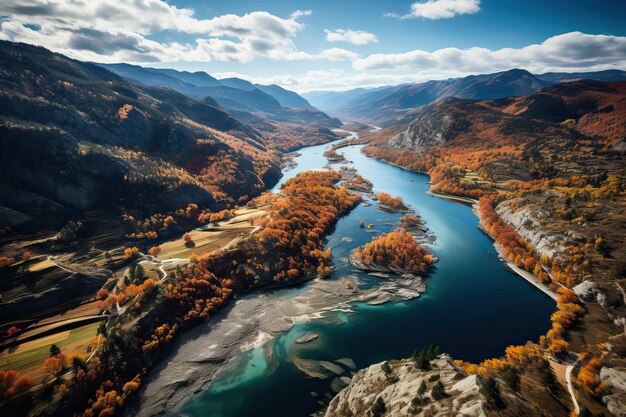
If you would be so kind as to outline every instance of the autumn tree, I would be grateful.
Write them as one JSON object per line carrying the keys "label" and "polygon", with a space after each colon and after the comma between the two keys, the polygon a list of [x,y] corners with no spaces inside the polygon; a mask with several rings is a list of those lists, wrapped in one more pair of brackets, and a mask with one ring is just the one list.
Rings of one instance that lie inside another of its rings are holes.
{"label": "autumn tree", "polygon": [[58,355],[47,358],[44,364],[44,369],[54,377],[56,378],[60,377],[66,366],[66,357],[62,354],[58,354]]}
{"label": "autumn tree", "polygon": [[583,366],[578,375],[577,380],[587,394],[594,397],[602,394],[604,390],[604,386],[599,381],[599,372],[601,368],[603,357],[593,357]]}
{"label": "autumn tree", "polygon": [[6,332],[7,337],[10,338],[17,336],[21,331],[21,329],[15,326],[12,326],[8,328]]}
{"label": "autumn tree", "polygon": [[394,210],[402,210],[406,209],[403,200],[399,195],[394,197],[387,193],[382,192],[377,195],[378,201],[382,204]]}
{"label": "autumn tree", "polygon": [[156,257],[160,254],[161,250],[161,247],[159,246],[155,246],[151,248],[150,248],[148,252],[151,256]]}
{"label": "autumn tree", "polygon": [[99,290],[96,295],[96,298],[101,299],[108,297],[109,293],[109,292],[107,289],[103,288]]}
{"label": "autumn tree", "polygon": [[426,273],[434,261],[434,257],[429,253],[427,249],[417,243],[410,233],[402,229],[397,229],[392,232],[375,237],[368,243],[355,251],[355,257],[361,261],[365,266],[382,266],[394,271],[422,274]]}
{"label": "autumn tree", "polygon": [[30,388],[31,384],[28,377],[20,375],[20,373],[14,370],[0,370],[0,399],[7,400],[15,396],[25,392]]}
{"label": "autumn tree", "polygon": [[139,254],[139,249],[136,247],[129,247],[124,250],[124,257],[127,259],[129,259],[137,257]]}

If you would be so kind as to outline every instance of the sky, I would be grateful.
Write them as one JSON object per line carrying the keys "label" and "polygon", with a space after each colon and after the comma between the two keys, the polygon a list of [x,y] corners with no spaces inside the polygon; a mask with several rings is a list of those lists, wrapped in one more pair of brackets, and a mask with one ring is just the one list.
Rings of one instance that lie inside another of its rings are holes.
{"label": "sky", "polygon": [[193,71],[205,71],[219,78],[235,76],[263,84],[277,84],[295,91],[338,90],[441,79],[520,68],[536,73],[555,71],[576,72],[626,68],[626,0],[388,0],[328,0],[306,1],[229,0],[211,1],[177,0],[0,0],[0,39],[36,44],[81,60],[110,63],[124,62],[148,66]]}

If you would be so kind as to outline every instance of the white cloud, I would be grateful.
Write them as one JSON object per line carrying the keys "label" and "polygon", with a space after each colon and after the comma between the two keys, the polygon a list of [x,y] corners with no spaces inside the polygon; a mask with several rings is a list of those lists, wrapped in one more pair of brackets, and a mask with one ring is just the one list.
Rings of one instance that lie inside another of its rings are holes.
{"label": "white cloud", "polygon": [[[223,61],[248,62],[258,57],[280,60],[316,59],[337,55],[323,52],[317,54],[300,51],[294,43],[295,36],[305,26],[297,20],[312,13],[308,10],[297,10],[287,19],[262,11],[256,11],[242,15],[228,14],[208,19],[197,19],[192,9],[178,8],[162,0],[148,0],[125,2],[114,0],[5,0],[0,3],[0,16],[6,16],[5,20],[0,22],[0,39],[37,44],[78,59],[106,62],[116,62],[123,61],[137,63],[159,61]],[[150,35],[157,34],[164,31],[169,31],[197,35],[193,43],[159,42],[150,39]]]}
{"label": "white cloud", "polygon": [[331,48],[322,51],[318,57],[327,59],[331,61],[353,61],[358,59],[358,55],[351,51],[339,48]]}
{"label": "white cloud", "polygon": [[626,68],[626,37],[603,35],[592,35],[579,32],[571,32],[549,38],[540,44],[534,44],[519,48],[507,48],[496,50],[475,47],[467,49],[447,48],[429,52],[417,50],[399,54],[376,54],[353,61],[353,71],[334,69],[310,71],[299,74],[288,74],[265,77],[256,77],[238,74],[240,78],[250,79],[258,83],[274,83],[295,91],[304,92],[315,90],[344,90],[359,87],[373,87],[411,82],[415,83],[433,80],[462,77],[475,74],[499,72],[515,68],[522,68],[535,73],[577,71],[575,72],[596,71],[618,68],[622,69]]}
{"label": "white cloud", "polygon": [[425,2],[416,2],[411,5],[409,14],[401,15],[394,13],[388,13],[384,16],[406,19],[417,18],[419,17],[432,20],[439,19],[450,18],[457,15],[468,14],[473,14],[480,11],[480,0],[429,0]]}
{"label": "white cloud", "polygon": [[521,48],[505,48],[498,50],[492,50],[476,47],[467,49],[447,48],[429,52],[417,50],[396,54],[374,54],[353,62],[353,68],[360,71],[375,70],[402,70],[419,71],[446,70],[451,68],[464,73],[491,72],[515,68],[525,68],[532,72],[585,70],[589,71],[626,66],[626,36],[592,35],[579,32],[571,32],[549,38],[540,44],[534,44]]}
{"label": "white cloud", "polygon": [[297,10],[291,14],[291,18],[294,19],[296,19],[303,16],[308,16],[312,14],[312,11],[310,10]]}
{"label": "white cloud", "polygon": [[356,31],[349,29],[337,29],[333,31],[327,29],[325,30],[326,36],[326,40],[329,42],[345,42],[350,43],[356,45],[364,45],[370,43],[378,43],[378,39],[374,34],[364,31]]}

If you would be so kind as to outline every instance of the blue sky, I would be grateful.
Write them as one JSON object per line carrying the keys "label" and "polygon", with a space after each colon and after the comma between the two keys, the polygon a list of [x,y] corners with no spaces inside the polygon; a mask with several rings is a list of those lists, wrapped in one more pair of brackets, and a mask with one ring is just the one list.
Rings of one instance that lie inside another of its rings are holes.
{"label": "blue sky", "polygon": [[38,44],[79,59],[103,62],[127,62],[153,66],[205,71],[220,77],[235,75],[258,82],[279,84],[300,92],[318,89],[341,89],[437,79],[523,67],[535,72],[558,71],[584,71],[626,67],[626,9],[624,1],[534,1],[475,0],[367,1],[268,1],[232,0],[226,1],[156,0],[4,0],[0,6],[0,38]]}

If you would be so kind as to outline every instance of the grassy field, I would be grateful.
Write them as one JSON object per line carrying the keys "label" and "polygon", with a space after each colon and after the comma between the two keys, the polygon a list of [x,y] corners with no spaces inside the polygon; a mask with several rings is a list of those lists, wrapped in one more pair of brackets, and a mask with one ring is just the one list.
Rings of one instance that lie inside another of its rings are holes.
{"label": "grassy field", "polygon": [[49,355],[49,349],[52,344],[56,344],[66,355],[76,354],[78,353],[85,354],[90,351],[97,335],[97,329],[100,323],[96,322],[69,330],[60,332],[31,341],[23,343],[10,349],[0,352],[0,368],[5,369],[13,369],[30,377],[33,383],[37,383],[47,376],[42,366]]}
{"label": "grassy field", "polygon": [[239,209],[236,213],[236,217],[221,223],[210,230],[196,230],[189,232],[192,238],[192,243],[185,244],[182,238],[160,244],[162,250],[157,258],[160,260],[165,260],[173,258],[189,258],[192,253],[199,255],[207,254],[224,247],[234,240],[251,232],[254,228],[254,224],[255,220],[267,214],[267,207],[261,207],[257,208],[247,208]]}

